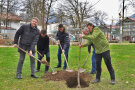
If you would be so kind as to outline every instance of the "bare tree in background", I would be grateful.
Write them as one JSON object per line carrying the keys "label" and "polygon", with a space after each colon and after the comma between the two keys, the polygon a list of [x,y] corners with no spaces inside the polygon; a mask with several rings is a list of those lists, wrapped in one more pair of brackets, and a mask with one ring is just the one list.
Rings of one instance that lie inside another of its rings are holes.
{"label": "bare tree in background", "polygon": [[42,25],[42,29],[43,29],[47,30],[47,26],[51,11],[52,7],[52,4],[57,0],[29,0],[25,1],[24,7],[25,6],[22,10],[26,11],[26,14],[30,20],[31,17],[37,17],[41,20],[40,21],[39,23]]}
{"label": "bare tree in background", "polygon": [[135,0],[125,0],[126,4],[125,2],[125,7],[129,8],[127,7],[133,7],[134,11],[135,9]]}
{"label": "bare tree in background", "polygon": [[[4,0],[1,0],[0,3],[0,16],[3,16],[2,15],[3,11],[4,11],[4,7],[3,7],[5,3]],[[1,26],[2,18],[3,17],[0,17],[0,28],[1,30]]]}
{"label": "bare tree in background", "polygon": [[131,0],[131,4],[134,9],[135,9],[135,0]]}
{"label": "bare tree in background", "polygon": [[108,15],[104,12],[100,11],[96,11],[93,16],[94,20],[92,21],[97,25],[95,26],[104,25],[106,20],[108,19]]}
{"label": "bare tree in background", "polygon": [[62,8],[57,8],[57,13],[56,11],[54,16],[56,19],[55,23],[56,22],[58,22],[62,24],[67,22],[66,19],[67,21],[68,17],[65,13]]}
{"label": "bare tree in background", "polygon": [[[135,0],[119,0],[120,4],[120,8],[119,6],[120,10],[121,13],[123,9],[124,11],[125,9],[124,13],[126,14],[127,11],[128,13],[129,8],[131,11],[131,9],[135,11]],[[124,4],[124,5],[123,6],[123,4]],[[123,16],[123,15],[122,14],[122,16]]]}
{"label": "bare tree in background", "polygon": [[69,18],[70,19],[71,19],[73,26],[76,27],[82,28],[83,23],[84,19],[88,18],[88,16],[89,18],[91,14],[90,14],[92,11],[92,5],[88,4],[90,3],[86,1],[88,0],[81,2],[77,0],[63,0],[63,3],[60,3],[59,7]]}
{"label": "bare tree in background", "polygon": [[[0,5],[1,8],[0,10],[2,11],[0,13],[1,13],[1,16],[2,16],[3,13],[6,13],[6,20],[5,21],[7,22],[5,24],[6,24],[6,29],[8,27],[8,23],[9,23],[9,18],[8,18],[9,13],[15,14],[18,9],[19,9],[18,0],[1,0],[1,4]],[[2,18],[2,17],[1,17]],[[1,25],[0,26],[1,26]]]}
{"label": "bare tree in background", "polygon": [[53,2],[58,1],[56,0],[48,0],[47,5],[46,3],[47,8],[46,19],[46,24],[45,22],[46,25],[45,30],[47,30],[47,26],[50,15],[50,13],[52,6]]}

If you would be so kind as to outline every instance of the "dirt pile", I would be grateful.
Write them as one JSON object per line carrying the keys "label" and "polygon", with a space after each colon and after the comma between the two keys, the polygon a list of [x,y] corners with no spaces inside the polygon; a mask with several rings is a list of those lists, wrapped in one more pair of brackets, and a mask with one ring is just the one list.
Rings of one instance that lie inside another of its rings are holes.
{"label": "dirt pile", "polygon": [[[66,81],[66,85],[70,88],[74,88],[77,87],[78,83],[77,80],[77,76],[78,72],[76,71],[71,72],[63,71],[59,71],[55,74],[53,74],[50,72],[46,74],[41,78],[43,78],[47,81],[51,81],[49,80],[56,81]],[[82,88],[84,87],[88,87],[89,86],[89,82],[92,80],[92,76],[89,74],[84,73],[80,73],[80,84]]]}

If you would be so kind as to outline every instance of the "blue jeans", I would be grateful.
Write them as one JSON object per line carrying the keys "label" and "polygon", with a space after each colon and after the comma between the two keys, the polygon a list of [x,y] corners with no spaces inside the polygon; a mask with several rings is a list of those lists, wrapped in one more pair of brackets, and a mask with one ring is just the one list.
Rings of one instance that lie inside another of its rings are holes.
{"label": "blue jeans", "polygon": [[96,62],[95,53],[95,49],[93,50],[92,61],[92,72],[96,72]]}
{"label": "blue jeans", "polygon": [[[61,66],[62,60],[61,62],[61,57],[62,51],[60,47],[59,46],[58,53],[58,65],[56,66]],[[68,57],[69,47],[67,48],[66,49],[64,53],[66,57],[68,63]],[[67,66],[66,61],[64,61],[64,68],[68,67]]]}
{"label": "blue jeans", "polygon": [[[46,59],[49,64],[50,62],[50,54],[49,50],[45,53],[44,54],[46,55]],[[41,63],[38,61],[37,62],[37,70],[40,70]],[[45,67],[45,71],[48,71],[49,67],[49,66],[46,65]],[[38,58],[40,61],[43,57],[38,54]]]}

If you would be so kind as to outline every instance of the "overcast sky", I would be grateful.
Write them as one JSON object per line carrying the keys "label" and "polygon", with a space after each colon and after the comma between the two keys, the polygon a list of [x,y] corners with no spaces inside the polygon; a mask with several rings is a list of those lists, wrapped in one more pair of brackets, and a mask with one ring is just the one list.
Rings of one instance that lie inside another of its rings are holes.
{"label": "overcast sky", "polygon": [[[120,8],[120,0],[99,0],[101,1],[97,0],[89,0],[93,2],[92,3],[99,1],[95,6],[96,11],[97,10],[100,10],[106,12],[107,13],[109,18],[107,22],[109,25],[111,22],[112,16],[114,20],[118,19],[119,18],[118,14],[120,11],[119,6]],[[135,13],[131,10],[133,9],[128,9],[127,13],[125,10],[126,13],[125,16],[130,16]]]}
{"label": "overcast sky", "polygon": [[[121,0],[87,0],[88,1],[93,4],[91,5],[94,5],[96,2],[97,4],[93,7],[97,10],[100,10],[106,12],[108,15],[108,20],[106,22],[107,24],[111,24],[113,18],[114,22],[114,23],[118,21],[119,19],[120,5],[120,1],[123,1]],[[133,14],[134,14],[133,9],[129,8],[127,12],[125,9],[125,17],[130,16]],[[81,0],[79,0],[83,2],[84,1],[86,0]],[[57,3],[56,6],[57,8]],[[61,1],[60,3],[62,3]]]}

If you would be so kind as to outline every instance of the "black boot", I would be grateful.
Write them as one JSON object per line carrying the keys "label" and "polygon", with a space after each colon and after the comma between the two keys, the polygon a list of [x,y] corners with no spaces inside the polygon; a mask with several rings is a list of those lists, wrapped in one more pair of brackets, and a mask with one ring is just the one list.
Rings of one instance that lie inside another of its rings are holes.
{"label": "black boot", "polygon": [[39,78],[35,75],[31,75],[32,78]]}

